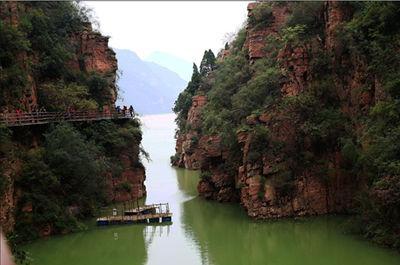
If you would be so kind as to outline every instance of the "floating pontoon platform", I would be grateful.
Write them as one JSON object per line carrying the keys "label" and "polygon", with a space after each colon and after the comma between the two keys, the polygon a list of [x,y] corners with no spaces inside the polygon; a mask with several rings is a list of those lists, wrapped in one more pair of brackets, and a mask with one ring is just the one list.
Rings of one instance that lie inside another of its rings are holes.
{"label": "floating pontoon platform", "polygon": [[97,225],[100,226],[127,224],[144,224],[149,223],[153,224],[158,223],[166,223],[172,221],[172,214],[169,210],[169,203],[164,203],[160,204],[145,205],[136,208],[124,211],[120,216],[114,208],[112,215],[101,217],[97,219]]}

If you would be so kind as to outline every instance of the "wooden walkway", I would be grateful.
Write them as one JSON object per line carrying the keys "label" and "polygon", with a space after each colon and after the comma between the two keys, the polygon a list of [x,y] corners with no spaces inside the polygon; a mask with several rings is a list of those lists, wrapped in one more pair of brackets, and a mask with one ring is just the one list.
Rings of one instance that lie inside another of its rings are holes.
{"label": "wooden walkway", "polygon": [[83,121],[109,120],[116,119],[130,119],[134,117],[129,112],[123,113],[122,111],[119,113],[115,111],[111,112],[89,111],[75,111],[73,112],[43,112],[21,113],[22,114],[12,113],[0,114],[0,124],[3,124],[8,127],[29,126],[43,124],[66,121],[72,122]]}
{"label": "wooden walkway", "polygon": [[169,209],[169,203],[161,203],[157,204],[147,205],[132,209],[124,211],[118,215],[115,208],[112,213],[114,214],[98,218],[97,218],[96,222],[98,226],[103,226],[119,224],[136,224],[153,223],[151,224],[160,223],[167,223],[172,221],[172,214]]}

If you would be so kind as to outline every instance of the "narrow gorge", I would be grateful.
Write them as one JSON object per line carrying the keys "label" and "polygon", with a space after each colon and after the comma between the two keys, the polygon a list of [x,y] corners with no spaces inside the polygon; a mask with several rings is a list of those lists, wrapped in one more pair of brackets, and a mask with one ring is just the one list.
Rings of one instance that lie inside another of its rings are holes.
{"label": "narrow gorge", "polygon": [[185,3],[178,1],[2,1],[0,8],[0,263],[6,265],[100,265],[119,264],[156,265],[162,264],[215,265],[287,265],[300,263],[306,265],[400,265],[400,43],[400,4],[396,2],[312,1],[189,1]]}

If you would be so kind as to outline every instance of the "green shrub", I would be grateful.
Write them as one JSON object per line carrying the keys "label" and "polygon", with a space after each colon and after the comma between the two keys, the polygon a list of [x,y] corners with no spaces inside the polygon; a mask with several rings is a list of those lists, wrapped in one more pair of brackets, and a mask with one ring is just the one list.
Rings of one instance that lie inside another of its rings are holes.
{"label": "green shrub", "polygon": [[292,12],[287,21],[287,26],[291,27],[301,25],[299,26],[304,26],[305,30],[303,32],[308,34],[309,37],[315,34],[321,34],[323,30],[323,24],[324,26],[323,19],[324,19],[323,14],[324,2],[317,2],[309,1],[307,2],[295,2],[291,3]]}
{"label": "green shrub", "polygon": [[130,183],[126,182],[121,182],[123,183],[119,183],[116,187],[115,190],[118,191],[123,191],[129,193],[132,191],[132,185]]}
{"label": "green shrub", "polygon": [[258,197],[259,199],[263,199],[265,195],[265,189],[266,177],[264,176],[259,176],[260,180],[260,188],[258,192]]}
{"label": "green shrub", "polygon": [[263,60],[259,60],[256,64],[254,68],[256,68],[255,76],[244,86],[240,88],[236,94],[232,96],[232,108],[237,111],[235,112],[237,119],[244,119],[252,113],[259,111],[267,105],[272,103],[280,94],[280,71],[275,68],[269,68],[262,64]]}
{"label": "green shrub", "polygon": [[197,145],[199,141],[199,140],[198,136],[194,135],[196,136],[192,136],[191,140],[191,144],[193,145]]}
{"label": "green shrub", "polygon": [[213,174],[209,171],[201,171],[200,178],[206,180],[211,179],[212,175]]}
{"label": "green shrub", "polygon": [[7,242],[9,246],[15,260],[19,265],[29,265],[31,260],[31,259],[28,252],[22,249],[19,243],[21,242],[19,235],[14,232],[13,233],[9,233],[7,236]]}
{"label": "green shrub", "polygon": [[170,157],[170,162],[173,166],[174,165],[178,162],[180,158],[179,154],[176,154]]}
{"label": "green shrub", "polygon": [[362,233],[367,237],[380,244],[394,247],[398,249],[400,248],[400,241],[398,236],[398,232],[400,227],[397,221],[400,217],[400,213],[398,209],[400,208],[400,180],[398,176],[387,176],[380,179],[373,184],[370,192],[363,194],[360,199],[359,218]]}
{"label": "green shrub", "polygon": [[276,174],[272,175],[271,183],[274,187],[277,193],[280,197],[291,196],[294,186],[294,181],[293,183],[294,177],[293,172],[284,165],[279,165],[279,169]]}
{"label": "green shrub", "polygon": [[360,157],[360,149],[355,145],[351,139],[343,139],[342,141],[342,145],[341,154],[343,157],[343,164],[342,166],[346,169],[353,169],[356,173],[356,170],[360,170],[357,167]]}
{"label": "green shrub", "polygon": [[76,110],[90,110],[97,109],[98,105],[94,100],[89,97],[89,92],[87,87],[79,85],[74,83],[66,84],[63,81],[58,83],[49,83],[45,84],[38,89],[39,99],[40,105],[45,107],[49,111],[64,111],[70,107],[72,107]]}
{"label": "green shrub", "polygon": [[235,39],[234,40],[232,44],[235,50],[242,50],[243,46],[245,42],[247,33],[245,28],[241,28],[238,32]]}
{"label": "green shrub", "polygon": [[251,140],[249,148],[249,152],[247,155],[247,162],[254,163],[258,162],[262,162],[262,158],[263,156],[266,152],[269,146],[269,136],[270,132],[269,131],[266,127],[259,125],[255,127],[254,127],[252,131]]}
{"label": "green shrub", "polygon": [[[11,140],[11,130],[4,126],[5,125],[0,125],[0,159],[4,161],[7,159],[12,159],[13,155],[14,157],[13,150],[13,144]],[[4,174],[5,174],[5,170],[4,165],[0,165],[0,196],[1,198],[5,190],[9,184],[9,182],[7,178]]]}
{"label": "green shrub", "polygon": [[113,93],[109,80],[103,76],[100,75],[96,73],[90,73],[88,77],[87,76],[85,82],[91,97],[91,98],[95,100],[99,106],[103,106],[107,105],[112,101]]}
{"label": "green shrub", "polygon": [[2,197],[4,193],[4,192],[9,184],[7,179],[5,175],[4,174],[3,168],[0,168],[0,197]]}
{"label": "green shrub", "polygon": [[274,21],[274,18],[272,12],[272,8],[270,3],[260,3],[256,5],[256,7],[251,11],[251,15],[249,17],[248,22],[252,27],[257,28],[263,27],[267,26]]}
{"label": "green shrub", "polygon": [[[2,40],[0,44],[0,66],[1,70],[0,81],[0,105],[4,105],[9,104],[18,105],[18,101],[23,94],[24,91],[27,84],[27,72],[18,64],[17,57],[18,54],[29,51],[30,44],[23,32],[22,32],[17,28],[0,21],[0,39]],[[10,89],[11,86],[14,89]]]}

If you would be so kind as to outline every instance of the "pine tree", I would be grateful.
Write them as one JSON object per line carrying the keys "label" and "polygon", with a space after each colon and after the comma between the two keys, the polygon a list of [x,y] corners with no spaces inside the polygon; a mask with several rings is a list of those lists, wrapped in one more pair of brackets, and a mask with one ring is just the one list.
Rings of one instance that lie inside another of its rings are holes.
{"label": "pine tree", "polygon": [[193,95],[198,88],[200,84],[200,79],[201,77],[197,66],[194,62],[193,65],[193,71],[192,75],[191,80],[188,84],[186,89],[185,90],[189,93]]}
{"label": "pine tree", "polygon": [[200,72],[201,76],[205,76],[210,72],[215,69],[216,63],[216,59],[214,54],[211,49],[205,51],[200,65]]}
{"label": "pine tree", "polygon": [[180,130],[183,130],[185,126],[188,113],[192,103],[192,97],[194,96],[200,85],[201,77],[200,73],[199,73],[197,65],[194,62],[193,67],[193,73],[190,81],[184,91],[180,93],[175,103],[173,110],[177,115],[176,121],[178,126]]}

